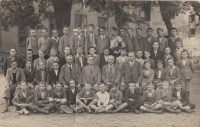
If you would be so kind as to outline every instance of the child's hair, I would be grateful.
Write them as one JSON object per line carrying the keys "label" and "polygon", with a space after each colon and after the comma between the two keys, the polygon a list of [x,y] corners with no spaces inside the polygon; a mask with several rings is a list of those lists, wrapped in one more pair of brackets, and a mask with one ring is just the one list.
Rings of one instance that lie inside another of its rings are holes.
{"label": "child's hair", "polygon": [[142,50],[137,50],[136,53],[141,52],[142,52],[143,55],[143,53]]}
{"label": "child's hair", "polygon": [[11,47],[9,51],[11,51],[13,48],[17,53],[17,50],[18,49]]}
{"label": "child's hair", "polygon": [[118,28],[114,27],[109,28],[115,31],[117,31],[117,29]]}
{"label": "child's hair", "polygon": [[21,80],[20,85],[24,83],[27,85],[27,82],[26,81],[22,81]]}
{"label": "child's hair", "polygon": [[139,30],[143,31],[142,28],[137,28],[136,31]]}
{"label": "child's hair", "polygon": [[128,83],[129,86],[133,84],[135,87],[135,83],[131,82]]}
{"label": "child's hair", "polygon": [[158,41],[154,41],[152,44],[153,46],[154,43],[158,43],[159,46],[159,42]]}
{"label": "child's hair", "polygon": [[12,59],[11,62],[11,63],[16,62],[17,64],[17,60],[16,59]]}
{"label": "child's hair", "polygon": [[177,32],[177,28],[172,28],[171,31],[174,30]]}
{"label": "child's hair", "polygon": [[61,84],[62,87],[62,83],[60,82],[56,82],[55,85]]}
{"label": "child's hair", "polygon": [[77,49],[81,48],[82,49],[84,48],[82,46],[78,46]]}
{"label": "child's hair", "polygon": [[147,28],[147,31],[150,30],[153,32],[153,29],[151,28]]}
{"label": "child's hair", "polygon": [[94,28],[96,27],[92,24],[89,24],[88,27],[92,27]]}
{"label": "child's hair", "polygon": [[174,84],[174,86],[180,85],[180,82],[179,81],[175,81]]}
{"label": "child's hair", "polygon": [[163,81],[162,84],[168,84],[169,86],[169,82],[167,81]]}
{"label": "child's hair", "polygon": [[53,47],[52,47],[50,51],[55,50],[57,54],[58,51],[57,48]]}
{"label": "child's hair", "polygon": [[158,28],[157,30],[157,34],[159,30],[163,31],[163,29],[162,28]]}
{"label": "child's hair", "polygon": [[158,60],[157,63],[158,64],[162,64],[163,66],[163,61],[162,60]]}
{"label": "child's hair", "polygon": [[45,87],[46,86],[46,82],[43,81],[39,82],[38,86],[39,84],[39,87],[42,83]]}
{"label": "child's hair", "polygon": [[132,53],[133,53],[135,57],[135,52],[134,51],[130,51],[129,53],[128,51],[128,55]]}
{"label": "child's hair", "polygon": [[122,30],[126,31],[126,28],[122,27],[119,29]]}
{"label": "child's hair", "polygon": [[92,48],[94,48],[96,51],[96,47],[94,46],[90,46],[88,50],[88,51]]}
{"label": "child's hair", "polygon": [[148,50],[143,51],[146,52],[150,54],[150,51]]}
{"label": "child's hair", "polygon": [[101,83],[97,86],[104,85],[105,87],[105,84],[103,83]]}
{"label": "child's hair", "polygon": [[30,51],[33,53],[33,50],[31,49],[27,49],[27,52]]}
{"label": "child's hair", "polygon": [[48,32],[48,29],[44,27],[45,28],[40,29],[42,30],[40,31],[45,30]]}
{"label": "child's hair", "polygon": [[126,29],[128,30],[135,31],[133,30],[135,29],[131,28]]}
{"label": "child's hair", "polygon": [[53,59],[52,64],[55,63],[57,63],[59,65],[60,64],[59,60],[54,60]]}
{"label": "child's hair", "polygon": [[167,60],[167,61],[172,60],[174,61],[174,58],[173,57],[169,57]]}
{"label": "child's hair", "polygon": [[189,52],[185,49],[184,48],[181,52],[181,55],[183,53],[187,53],[188,57],[189,56]]}
{"label": "child's hair", "polygon": [[41,65],[45,65],[45,62],[44,61],[40,61],[39,64],[39,65],[43,64]]}
{"label": "child's hair", "polygon": [[119,85],[115,83],[113,83],[112,85],[111,83],[111,89],[113,86],[117,87]]}
{"label": "child's hair", "polygon": [[76,81],[74,79],[70,79],[70,81],[68,82],[74,81],[76,85]]}
{"label": "child's hair", "polygon": [[68,28],[70,27],[65,26],[64,25],[63,30],[66,28],[70,29]]}
{"label": "child's hair", "polygon": [[182,39],[181,38],[177,38],[176,44],[178,42],[182,43],[181,44],[182,45],[183,45],[182,42]]}
{"label": "child's hair", "polygon": [[105,47],[103,50],[103,51],[106,50],[110,51],[110,48],[109,47]]}
{"label": "child's hair", "polygon": [[125,50],[126,52],[126,47],[121,47],[120,50]]}
{"label": "child's hair", "polygon": [[26,60],[26,63],[30,62],[31,63],[33,62],[30,60]]}
{"label": "child's hair", "polygon": [[104,27],[100,27],[100,31],[101,29],[105,31],[106,31],[106,28]]}
{"label": "child's hair", "polygon": [[57,29],[53,29],[52,32],[55,31],[59,32],[58,31]]}
{"label": "child's hair", "polygon": [[168,46],[163,49],[166,50],[167,48],[170,49],[171,52],[171,48]]}
{"label": "child's hair", "polygon": [[45,53],[46,52],[41,49],[39,49],[38,52],[42,52],[44,55]]}
{"label": "child's hair", "polygon": [[88,85],[92,86],[91,85],[90,83],[86,83],[85,86]]}
{"label": "child's hair", "polygon": [[147,61],[144,62],[144,66],[147,62],[148,63],[151,65],[150,61],[145,60]]}

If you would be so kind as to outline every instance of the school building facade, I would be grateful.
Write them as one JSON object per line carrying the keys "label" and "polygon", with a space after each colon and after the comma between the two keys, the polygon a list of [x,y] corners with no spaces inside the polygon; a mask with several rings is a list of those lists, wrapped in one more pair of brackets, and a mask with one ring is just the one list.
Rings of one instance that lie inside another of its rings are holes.
{"label": "school building facade", "polygon": [[[199,17],[190,13],[186,13],[188,14],[180,14],[179,16],[173,17],[171,19],[173,27],[176,27],[178,30],[178,36],[182,38],[184,47],[185,48],[189,51],[192,56],[200,56],[200,52],[197,50],[200,50],[200,28]],[[115,18],[113,17],[101,16],[103,15],[96,12],[92,12],[87,8],[83,8],[82,4],[76,4],[72,6],[70,30],[72,34],[72,32],[76,25],[86,25],[91,24],[91,23],[95,25],[95,32],[97,35],[99,34],[98,29],[103,26],[106,27],[107,31],[107,35],[110,36],[110,28],[114,26],[118,27],[117,26],[115,22]],[[167,36],[167,29],[163,21],[162,20],[161,14],[159,8],[157,7],[150,8],[148,12],[144,12],[139,8],[128,7],[123,9],[129,13],[133,13],[133,12],[138,15],[138,21],[141,20],[144,22],[140,24],[129,23],[126,27],[125,25],[126,28],[130,27],[134,29],[141,27],[143,30],[143,36],[146,36],[146,30],[149,26],[150,27],[154,29],[153,35],[157,37],[156,28],[160,28],[164,29],[165,36]],[[21,53],[25,53],[26,49],[25,41],[26,39],[30,34],[30,28],[28,27],[18,28],[20,27],[15,26],[6,31],[0,29],[0,52],[4,52],[9,51],[10,47],[14,47]],[[42,21],[41,25],[44,26],[49,29],[49,33],[51,36],[51,31],[54,27],[55,25],[54,20],[50,19],[51,20],[46,20]],[[37,33],[37,37],[41,37],[41,29],[40,31],[38,27]]]}

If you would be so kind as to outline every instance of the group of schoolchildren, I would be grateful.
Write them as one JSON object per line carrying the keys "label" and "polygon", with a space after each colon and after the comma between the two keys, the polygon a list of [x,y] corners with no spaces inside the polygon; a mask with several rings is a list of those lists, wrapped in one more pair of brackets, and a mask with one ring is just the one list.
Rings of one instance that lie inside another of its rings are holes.
{"label": "group of schoolchildren", "polygon": [[100,35],[98,36],[94,34],[95,26],[90,24],[87,32],[79,27],[74,29],[74,33],[69,37],[69,27],[63,27],[63,36],[59,38],[57,29],[52,30],[53,38],[48,37],[48,29],[42,29],[42,37],[37,39],[35,28],[31,30],[31,36],[27,40],[26,46],[27,46],[26,58],[22,59],[18,57],[16,48],[10,48],[10,56],[4,59],[3,68],[7,83],[3,97],[6,103],[6,108],[1,112],[8,112],[8,106],[14,105],[20,114],[29,114],[29,112],[49,114],[50,112],[69,113],[77,112],[100,113],[133,112],[137,114],[142,112],[157,113],[161,114],[164,111],[175,113],[179,113],[182,111],[190,113],[196,106],[189,101],[191,79],[194,71],[194,65],[187,50],[183,48],[182,40],[177,35],[177,28],[171,29],[171,38],[167,39],[163,36],[163,29],[159,28],[157,30],[158,38],[153,37],[153,28],[147,28],[147,37],[142,37],[143,30],[139,28],[136,29],[137,37],[134,37],[132,28],[128,28],[127,33],[125,28],[120,28],[120,36],[117,36],[117,27],[110,27],[111,37],[106,36],[106,28],[102,27],[99,29]]}

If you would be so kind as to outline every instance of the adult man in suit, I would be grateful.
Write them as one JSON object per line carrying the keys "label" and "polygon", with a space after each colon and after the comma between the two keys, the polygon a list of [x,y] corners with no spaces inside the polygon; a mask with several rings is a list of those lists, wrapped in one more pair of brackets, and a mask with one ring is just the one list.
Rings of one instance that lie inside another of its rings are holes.
{"label": "adult man in suit", "polygon": [[159,44],[159,50],[163,52],[164,52],[164,50],[167,46],[168,48],[168,39],[164,37],[163,36],[163,29],[159,28],[157,30],[157,36],[158,34],[157,40]]}
{"label": "adult man in suit", "polygon": [[99,66],[102,71],[103,66],[107,64],[108,62],[108,58],[110,51],[109,47],[105,47],[104,52],[103,50],[104,54],[100,56],[100,66]]}
{"label": "adult man in suit", "polygon": [[80,47],[85,48],[85,38],[83,34],[82,33],[81,29],[79,28],[80,29],[75,29],[75,33],[70,37],[70,46],[72,53],[72,55],[75,55],[76,53],[77,48]]}
{"label": "adult man in suit", "polygon": [[77,47],[77,54],[73,56],[74,58],[75,64],[77,64],[81,69],[82,71],[82,69],[86,64],[86,57],[87,56],[83,55],[83,47]]}
{"label": "adult man in suit", "polygon": [[121,75],[122,73],[121,79],[121,83],[120,90],[122,91],[123,95],[128,87],[128,83],[133,82],[134,82],[135,85],[138,90],[142,82],[143,73],[142,70],[142,66],[139,62],[135,60],[135,54],[134,52],[130,52],[128,53],[129,61],[125,62],[122,66],[122,70]]}
{"label": "adult man in suit", "polygon": [[126,33],[126,29],[124,28],[120,28],[120,36],[122,40],[122,41],[125,45],[126,48],[128,52],[133,51],[133,49],[130,38],[128,36]]}
{"label": "adult man in suit", "polygon": [[133,28],[128,28],[128,31],[127,29],[129,37],[131,41],[131,45],[130,48],[132,48],[131,51],[138,51],[139,49],[139,47],[137,39],[133,34],[134,31]]}
{"label": "adult man in suit", "polygon": [[105,47],[109,47],[110,45],[109,39],[108,36],[105,35],[106,30],[105,27],[101,27],[100,30],[100,35],[97,40],[97,49],[96,47],[97,52],[96,50],[97,54],[100,54],[98,55],[102,56],[104,51]]}
{"label": "adult man in suit", "polygon": [[104,65],[102,71],[102,78],[103,82],[107,85],[107,89],[108,91],[111,87],[111,84],[120,84],[121,71],[118,66],[114,64],[114,56],[110,55],[108,57],[108,64]]}
{"label": "adult man in suit", "polygon": [[89,34],[87,34],[85,42],[85,54],[88,55],[89,54],[88,51],[89,47],[93,46],[96,47],[97,47],[97,35],[94,34],[95,26],[92,24],[90,24],[88,25],[89,29]]}
{"label": "adult man in suit", "polygon": [[159,43],[156,41],[155,40],[152,44],[153,49],[151,50],[150,55],[151,53],[150,58],[154,60],[155,62],[159,60],[163,60],[163,52],[162,52],[158,49],[159,47]]}
{"label": "adult man in suit", "polygon": [[53,68],[50,69],[48,73],[47,82],[47,84],[52,86],[55,87],[56,83],[59,82],[60,69],[59,65],[59,61],[53,61]]}
{"label": "adult man in suit", "polygon": [[101,82],[101,72],[99,66],[95,65],[94,64],[94,60],[92,59],[95,59],[91,56],[89,56],[87,60],[88,64],[88,65],[83,68],[82,72],[83,80],[83,84],[87,84],[88,83],[92,85],[92,89],[95,89],[93,90],[98,91],[98,86]]}
{"label": "adult man in suit", "polygon": [[10,56],[6,57],[4,60],[3,64],[3,68],[4,76],[6,76],[7,69],[11,67],[11,62],[12,60],[16,60],[17,62],[18,67],[22,67],[20,66],[21,64],[20,58],[17,56],[17,50],[15,48],[11,48],[10,51]]}
{"label": "adult man in suit", "polygon": [[61,67],[59,78],[59,81],[63,84],[65,89],[69,87],[69,81],[72,79],[74,79],[78,84],[79,87],[82,83],[82,75],[81,70],[79,66],[76,65],[78,64],[73,63],[73,57],[72,55],[68,55],[66,58],[67,63]]}
{"label": "adult man in suit", "polygon": [[145,46],[145,50],[151,51],[152,49],[152,43],[157,40],[156,39],[152,34],[153,34],[153,29],[152,28],[148,28],[146,32],[147,32],[147,37],[145,39],[145,44],[144,42]]}
{"label": "adult man in suit", "polygon": [[138,44],[139,46],[139,51],[140,49],[143,53],[145,49],[145,39],[142,35],[143,30],[141,28],[137,28],[136,31]]}
{"label": "adult man in suit", "polygon": [[18,65],[17,61],[15,60],[11,60],[11,68],[9,68],[7,69],[6,78],[7,85],[4,93],[3,98],[4,98],[6,103],[6,108],[1,112],[7,112],[8,110],[8,105],[14,105],[12,104],[12,100],[14,97],[14,93],[15,93],[20,89],[20,85],[18,85],[22,82],[20,81],[26,81],[26,79],[24,73],[22,69],[17,67]]}

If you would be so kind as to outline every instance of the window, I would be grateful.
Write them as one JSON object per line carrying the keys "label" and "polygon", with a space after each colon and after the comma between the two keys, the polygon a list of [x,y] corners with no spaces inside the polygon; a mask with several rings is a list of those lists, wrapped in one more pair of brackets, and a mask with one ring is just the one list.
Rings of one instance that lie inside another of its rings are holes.
{"label": "window", "polygon": [[195,18],[195,15],[189,15],[189,36],[195,36],[196,32]]}
{"label": "window", "polygon": [[76,14],[75,17],[75,27],[78,26],[87,26],[87,16],[85,15],[80,15]]}
{"label": "window", "polygon": [[19,45],[26,45],[26,39],[28,36],[28,27],[26,26],[21,25],[19,26],[18,27],[19,41]]}
{"label": "window", "polygon": [[49,34],[50,38],[52,35],[52,31],[55,27],[55,20],[51,18],[49,20]]}
{"label": "window", "polygon": [[[98,17],[98,28],[103,27],[105,27],[106,31],[106,36],[108,33],[108,19],[104,17]],[[99,30],[98,33],[99,35]]]}
{"label": "window", "polygon": [[151,19],[151,7],[149,6],[147,6],[145,10],[145,19],[146,21],[150,21]]}

